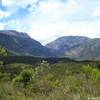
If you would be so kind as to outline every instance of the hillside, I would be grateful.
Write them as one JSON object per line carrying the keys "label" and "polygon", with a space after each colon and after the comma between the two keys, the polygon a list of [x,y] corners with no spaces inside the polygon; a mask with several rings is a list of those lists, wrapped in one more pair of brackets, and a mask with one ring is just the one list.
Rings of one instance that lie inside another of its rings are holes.
{"label": "hillside", "polygon": [[51,50],[51,48],[60,52],[64,53],[65,56],[71,58],[81,60],[100,60],[100,40],[99,38],[93,39],[81,36],[64,36],[66,37],[61,37],[56,40],[51,42],[51,43],[46,44],[46,47],[50,48]]}
{"label": "hillside", "polygon": [[0,32],[0,46],[4,47],[11,52],[17,55],[29,55],[34,56],[49,57],[53,57],[57,56],[57,53],[54,51],[43,46],[37,41],[28,36],[26,33],[18,32],[14,30],[3,30],[1,31]]}

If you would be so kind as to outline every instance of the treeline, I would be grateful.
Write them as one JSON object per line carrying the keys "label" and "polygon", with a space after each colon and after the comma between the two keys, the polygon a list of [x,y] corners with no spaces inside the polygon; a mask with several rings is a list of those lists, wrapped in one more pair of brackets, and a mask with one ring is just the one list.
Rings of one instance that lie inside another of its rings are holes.
{"label": "treeline", "polygon": [[67,58],[43,58],[39,57],[25,56],[5,56],[7,57],[3,56],[0,56],[0,60],[4,61],[6,63],[4,64],[16,63],[20,63],[33,64],[40,63],[44,60],[50,63],[60,63],[63,62],[61,63],[68,62],[73,62],[75,61]]}
{"label": "treeline", "polygon": [[58,63],[66,63],[73,62],[77,63],[90,64],[100,64],[100,61],[87,61],[89,60],[85,61],[76,61],[71,59],[65,58],[43,58],[39,57],[27,56],[0,56],[0,61],[3,61],[5,65],[6,64],[17,63],[31,64],[40,64],[43,60],[46,61],[51,64]]}

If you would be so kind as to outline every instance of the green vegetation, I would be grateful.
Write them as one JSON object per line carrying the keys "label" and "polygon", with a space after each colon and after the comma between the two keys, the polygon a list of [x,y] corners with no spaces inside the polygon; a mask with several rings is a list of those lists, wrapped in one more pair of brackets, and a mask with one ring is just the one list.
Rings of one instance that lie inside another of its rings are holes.
{"label": "green vegetation", "polygon": [[6,49],[2,47],[0,47],[0,56],[7,56],[8,54]]}
{"label": "green vegetation", "polygon": [[41,61],[43,62],[37,65],[27,64],[20,64],[16,63],[12,64],[0,64],[0,100],[88,100],[88,97],[100,97],[100,75],[99,62],[98,64],[94,62],[88,64],[86,63],[81,62],[79,63],[74,62],[60,63],[51,64],[46,62],[47,61]]}

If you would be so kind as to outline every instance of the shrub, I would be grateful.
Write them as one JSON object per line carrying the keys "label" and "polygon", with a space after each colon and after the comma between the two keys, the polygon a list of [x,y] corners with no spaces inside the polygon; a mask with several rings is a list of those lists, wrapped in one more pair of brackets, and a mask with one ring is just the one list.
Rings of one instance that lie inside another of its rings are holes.
{"label": "shrub", "polygon": [[50,71],[50,67],[48,63],[45,61],[44,61],[40,64],[41,65],[35,68],[37,69],[35,69],[37,77],[40,78],[45,76],[48,75],[49,71]]}
{"label": "shrub", "polygon": [[99,70],[95,68],[95,69],[92,70],[92,73],[93,79],[98,80],[100,80],[100,70]]}
{"label": "shrub", "polygon": [[28,81],[29,83],[32,78],[33,73],[32,70],[26,69],[27,70],[23,70],[20,74],[20,75],[15,77],[13,80],[13,84],[17,85],[15,84],[19,85],[23,85],[23,87],[27,87],[26,86],[28,83]]}
{"label": "shrub", "polygon": [[92,67],[90,65],[86,65],[82,67],[82,71],[86,76],[88,79],[90,76],[92,71]]}

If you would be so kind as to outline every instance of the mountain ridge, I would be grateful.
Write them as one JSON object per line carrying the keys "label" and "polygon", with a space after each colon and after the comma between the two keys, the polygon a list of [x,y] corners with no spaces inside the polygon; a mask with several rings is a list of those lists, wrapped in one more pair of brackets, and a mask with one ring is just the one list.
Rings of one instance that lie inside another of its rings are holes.
{"label": "mountain ridge", "polygon": [[0,34],[10,35],[13,36],[26,38],[30,38],[30,37],[27,33],[23,32],[19,32],[15,30],[0,30]]}
{"label": "mountain ridge", "polygon": [[62,37],[61,37],[45,45],[47,47],[51,49],[51,48],[60,52],[60,51],[64,53],[65,57],[70,57],[68,58],[76,59],[81,60],[79,59],[84,60],[91,60],[100,59],[100,38],[90,38],[82,36],[64,36]]}
{"label": "mountain ridge", "polygon": [[10,51],[16,54],[17,55],[25,55],[34,56],[49,57],[53,57],[58,56],[56,52],[53,50],[49,49],[46,47],[42,45],[41,44],[41,43],[33,39],[29,36],[28,35],[28,34],[22,32],[18,32],[14,30],[3,30],[5,31],[0,31],[0,46],[4,47]]}
{"label": "mountain ridge", "polygon": [[100,60],[100,38],[90,38],[83,36],[64,36],[57,39],[49,43],[44,46],[39,42],[31,38],[28,34],[23,32],[19,32],[15,30],[1,30],[0,33],[0,46],[5,48],[9,51],[16,55],[21,56],[19,55],[29,56],[44,57],[48,58],[49,57],[55,57],[57,58],[62,57],[66,57],[71,59],[80,60]]}

